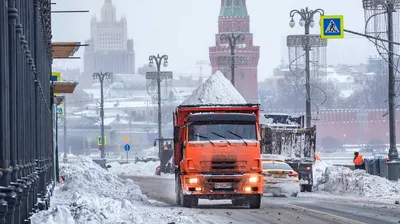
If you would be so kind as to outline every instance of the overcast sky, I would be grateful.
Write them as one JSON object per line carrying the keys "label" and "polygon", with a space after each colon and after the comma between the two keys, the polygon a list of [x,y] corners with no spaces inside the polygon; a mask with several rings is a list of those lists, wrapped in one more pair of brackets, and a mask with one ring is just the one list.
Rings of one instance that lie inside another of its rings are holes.
{"label": "overcast sky", "polygon": [[[128,37],[134,39],[136,56],[136,68],[148,62],[148,55],[153,54],[169,54],[170,69],[176,73],[199,72],[195,64],[197,60],[209,60],[208,47],[215,45],[215,35],[218,30],[218,20],[220,0],[112,0],[117,8],[118,19],[123,13],[128,19]],[[345,15],[345,29],[363,32],[364,26],[364,11],[362,7],[362,0],[337,0],[333,1],[321,0],[286,0],[282,1],[260,0],[247,0],[248,11],[251,19],[251,31],[254,35],[254,44],[260,46],[261,53],[258,70],[260,81],[272,74],[272,70],[278,65],[283,57],[287,63],[286,35],[299,34],[305,31],[300,27],[290,28],[288,24],[290,20],[289,15],[290,10],[303,8],[308,6],[310,9],[323,8],[326,15]],[[68,14],[52,14],[53,37],[55,41],[84,41],[90,37],[90,19],[94,13],[100,18],[100,9],[105,0],[53,0],[57,4],[53,6],[53,10],[90,10],[90,13]],[[329,64],[345,63],[350,64],[364,63],[370,54],[376,55],[376,51],[372,44],[363,38],[347,34],[345,39],[329,40],[327,52]],[[83,60],[56,60],[55,65],[65,67],[83,67]],[[312,29],[312,33],[319,34],[319,25]],[[75,56],[83,56],[83,46]]]}

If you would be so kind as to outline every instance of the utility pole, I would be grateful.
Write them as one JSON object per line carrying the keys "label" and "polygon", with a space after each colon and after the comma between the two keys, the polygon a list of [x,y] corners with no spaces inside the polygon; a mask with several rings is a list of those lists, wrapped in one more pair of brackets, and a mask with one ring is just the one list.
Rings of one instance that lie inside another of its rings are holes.
{"label": "utility pole", "polygon": [[102,140],[101,151],[101,159],[105,159],[105,144],[104,125],[104,90],[103,92],[104,86],[104,80],[109,79],[111,79],[111,73],[107,72],[105,73],[102,72],[98,73],[94,73],[93,75],[93,79],[96,80],[98,79],[100,83],[101,91],[100,113],[101,121],[101,136]]}
{"label": "utility pole", "polygon": [[64,94],[63,107],[64,105],[63,111],[64,109],[64,118],[63,116],[64,124],[64,150],[63,161],[64,163],[68,162],[67,153],[67,118],[66,107],[67,109],[66,104],[66,97]]}
{"label": "utility pole", "polygon": [[235,87],[235,49],[238,44],[239,49],[240,48],[245,48],[246,46],[245,42],[244,44],[245,38],[243,34],[240,34],[236,35],[232,33],[231,35],[223,34],[220,36],[221,44],[222,47],[229,48],[230,46],[231,60],[231,82],[234,87]]}
{"label": "utility pole", "polygon": [[397,161],[397,166],[392,163],[389,167],[388,178],[391,180],[399,180],[400,176],[399,156],[398,151],[396,145],[396,113],[395,115],[396,107],[396,93],[395,89],[396,79],[394,64],[395,63],[394,59],[393,28],[393,18],[394,6],[392,2],[388,2],[387,16],[388,20],[388,50],[389,78],[388,86],[389,94],[388,98],[389,104],[389,126],[390,144],[388,158],[389,156],[389,161]]}
{"label": "utility pole", "polygon": [[[396,107],[396,90],[395,92],[396,77],[395,62],[394,58],[395,52],[394,45],[399,45],[400,43],[394,41],[394,23],[393,13],[398,13],[400,0],[391,1],[377,0],[363,0],[363,7],[367,14],[373,14],[367,18],[365,18],[367,23],[366,28],[369,22],[374,22],[373,32],[376,36],[365,35],[361,34],[362,36],[388,43],[387,53],[388,57],[387,59],[388,65],[388,104],[389,126],[389,151],[388,155],[389,159],[388,166],[388,180],[400,180],[400,162],[399,155],[396,144],[396,113],[395,115]],[[387,32],[388,38],[385,40],[380,38],[381,30],[382,25],[378,27],[379,22],[387,20]],[[353,34],[360,35],[356,32],[345,30],[345,31]]]}
{"label": "utility pole", "polygon": [[164,59],[164,61],[163,66],[166,67],[168,66],[168,56],[166,55],[160,56],[158,53],[157,56],[153,55],[149,56],[149,67],[153,67],[154,66],[154,62],[152,61],[155,61],[157,68],[157,93],[158,113],[158,130],[159,148],[159,152],[161,152],[161,145],[162,133],[162,129],[161,124],[162,126],[161,109],[161,73],[160,75],[161,69],[161,64]]}
{"label": "utility pole", "polygon": [[306,91],[306,127],[309,128],[311,127],[311,118],[312,120],[311,111],[311,100],[310,77],[310,52],[311,48],[310,37],[310,27],[313,28],[315,24],[314,20],[314,16],[318,13],[321,15],[325,15],[323,9],[309,10],[307,6],[305,9],[297,10],[292,10],[290,13],[291,20],[289,24],[292,28],[295,26],[294,16],[298,14],[301,18],[299,22],[300,26],[304,26],[305,30],[304,38],[305,42],[304,43],[305,59]]}

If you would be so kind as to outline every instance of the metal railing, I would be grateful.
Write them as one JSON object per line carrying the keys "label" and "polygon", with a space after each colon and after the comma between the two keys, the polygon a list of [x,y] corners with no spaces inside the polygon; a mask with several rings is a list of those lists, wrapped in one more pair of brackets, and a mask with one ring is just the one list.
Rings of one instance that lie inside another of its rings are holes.
{"label": "metal railing", "polygon": [[48,208],[50,194],[54,185],[53,170],[53,135],[52,124],[53,120],[52,111],[52,89],[50,84],[52,57],[51,32],[51,2],[47,0],[34,0],[30,1],[18,0],[2,0],[0,4],[0,107],[0,217],[0,223],[29,223],[29,217],[39,210]]}

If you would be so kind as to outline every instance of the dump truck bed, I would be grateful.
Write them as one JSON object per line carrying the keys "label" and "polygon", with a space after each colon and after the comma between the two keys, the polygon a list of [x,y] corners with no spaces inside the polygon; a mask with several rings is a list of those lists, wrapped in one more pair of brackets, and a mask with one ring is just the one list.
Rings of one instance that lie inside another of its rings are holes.
{"label": "dump truck bed", "polygon": [[308,128],[299,128],[284,126],[262,124],[260,125],[261,143],[261,154],[276,154],[285,156],[287,160],[297,160],[307,162],[315,162],[316,136],[316,127]]}

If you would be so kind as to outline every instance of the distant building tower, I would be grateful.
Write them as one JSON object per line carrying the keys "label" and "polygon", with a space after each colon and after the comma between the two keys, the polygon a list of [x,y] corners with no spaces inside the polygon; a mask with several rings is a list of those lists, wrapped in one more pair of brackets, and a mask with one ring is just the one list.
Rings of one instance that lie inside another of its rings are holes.
{"label": "distant building tower", "polygon": [[133,39],[128,39],[127,34],[127,21],[124,15],[118,22],[116,18],[116,7],[112,4],[112,0],[106,0],[101,10],[101,18],[99,22],[94,14],[91,20],[91,36],[87,43],[91,46],[85,47],[84,60],[84,71],[85,75],[90,75],[95,72],[101,72],[99,71],[126,74],[135,74],[135,56]]}
{"label": "distant building tower", "polygon": [[224,73],[227,78],[231,81],[231,70],[229,64],[223,64],[219,62],[218,58],[222,56],[230,56],[230,48],[228,49],[220,47],[220,36],[223,34],[235,34],[242,33],[245,37],[246,49],[236,49],[235,56],[246,57],[249,59],[246,64],[241,63],[236,65],[235,74],[235,87],[249,103],[258,103],[258,74],[257,70],[260,52],[259,54],[260,46],[253,46],[253,35],[250,31],[250,19],[247,11],[246,0],[221,0],[221,8],[218,22],[219,32],[216,36],[216,46],[214,46],[209,48],[210,58],[213,74],[218,70]]}

